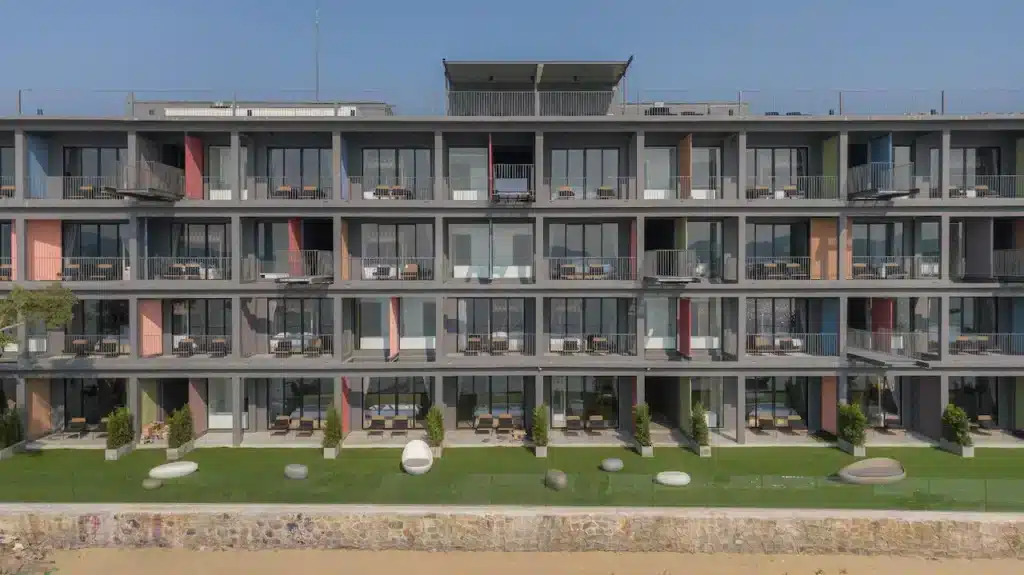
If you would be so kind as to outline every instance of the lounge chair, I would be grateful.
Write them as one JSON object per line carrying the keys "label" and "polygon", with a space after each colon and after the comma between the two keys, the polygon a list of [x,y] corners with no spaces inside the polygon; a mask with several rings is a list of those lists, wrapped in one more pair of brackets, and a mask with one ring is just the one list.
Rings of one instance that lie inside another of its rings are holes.
{"label": "lounge chair", "polygon": [[479,415],[476,421],[475,430],[478,433],[485,433],[490,435],[494,427],[494,419],[492,415],[489,414]]}
{"label": "lounge chair", "polygon": [[299,428],[298,433],[307,436],[312,436],[314,429],[314,421],[309,418],[301,418],[299,422]]}
{"label": "lounge chair", "polygon": [[73,418],[69,420],[63,435],[68,436],[74,436],[81,438],[87,431],[87,424],[85,418]]}
{"label": "lounge chair", "polygon": [[368,436],[372,437],[376,435],[383,438],[386,427],[386,421],[383,417],[377,416],[373,416],[370,421],[367,430]]}
{"label": "lounge chair", "polygon": [[506,433],[511,436],[511,435],[515,429],[514,420],[512,416],[508,414],[503,414],[498,416],[497,433],[499,434]]}
{"label": "lounge chair", "polygon": [[277,433],[286,435],[290,430],[291,419],[287,416],[279,416],[275,418],[275,419],[271,427],[271,433]]}
{"label": "lounge chair", "polygon": [[599,434],[609,428],[608,423],[601,415],[591,415],[587,421],[587,432],[594,434]]}
{"label": "lounge chair", "polygon": [[566,419],[566,423],[565,432],[567,433],[576,434],[583,431],[583,423],[581,419],[577,416],[568,416]]}
{"label": "lounge chair", "polygon": [[390,435],[392,437],[399,435],[407,436],[409,428],[409,420],[405,417],[396,417],[392,419],[392,425]]}

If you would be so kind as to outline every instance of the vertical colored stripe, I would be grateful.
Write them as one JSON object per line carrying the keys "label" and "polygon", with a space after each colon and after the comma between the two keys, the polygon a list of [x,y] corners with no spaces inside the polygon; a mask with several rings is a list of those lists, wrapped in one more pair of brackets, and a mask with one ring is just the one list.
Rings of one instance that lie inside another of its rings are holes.
{"label": "vertical colored stripe", "polygon": [[871,298],[871,307],[872,331],[876,333],[881,332],[892,332],[894,324],[894,306],[895,300],[890,298]]}
{"label": "vertical colored stripe", "polygon": [[289,244],[288,251],[289,273],[294,276],[300,276],[304,275],[303,256],[301,252],[301,243],[302,223],[300,219],[294,218],[288,221],[288,240]]}
{"label": "vertical colored stripe", "polygon": [[833,434],[837,433],[837,411],[838,407],[837,386],[837,378],[834,376],[821,377],[821,427],[823,430]]}
{"label": "vertical colored stripe", "polygon": [[340,223],[340,230],[336,233],[340,233],[341,257],[341,279],[346,280],[350,279],[350,261],[351,257],[348,240],[348,225],[347,221],[343,219]]}
{"label": "vertical colored stripe", "polygon": [[[198,378],[190,378],[188,381],[188,406],[193,419],[194,430],[197,437],[205,432],[208,427],[207,402],[207,380]],[[232,401],[237,400],[233,396]]]}
{"label": "vertical colored stripe", "polygon": [[389,344],[389,356],[393,357],[397,356],[400,350],[399,310],[400,298],[396,297],[392,297],[389,301],[388,310]]}
{"label": "vertical colored stripe", "polygon": [[351,415],[350,410],[350,389],[349,382],[347,377],[341,377],[341,389],[342,391],[340,405],[340,417],[343,436],[348,434],[350,430],[350,419]]}
{"label": "vertical colored stripe", "polygon": [[51,410],[51,388],[49,379],[27,379],[26,384],[28,411],[28,427],[26,435],[31,440],[47,434],[53,429]]}
{"label": "vertical colored stripe", "polygon": [[684,356],[689,357],[691,353],[691,307],[689,298],[679,298],[677,302],[677,325],[676,346],[679,353]]}
{"label": "vertical colored stripe", "polygon": [[62,226],[60,220],[28,220],[26,224],[26,241],[28,265],[26,279],[40,281],[59,281],[62,265]]}
{"label": "vertical colored stripe", "polygon": [[163,332],[162,323],[163,317],[162,300],[148,300],[139,300],[138,307],[140,326],[140,356],[145,357],[151,357],[163,355]]}
{"label": "vertical colored stripe", "polygon": [[18,276],[19,257],[18,238],[16,234],[16,226],[12,225],[11,228],[10,242],[11,250],[11,268],[10,273],[12,281],[16,279]]}
{"label": "vertical colored stripe", "polygon": [[204,184],[203,180],[204,168],[204,153],[202,139],[196,136],[185,136],[185,194],[188,199],[204,199]]}
{"label": "vertical colored stripe", "polygon": [[838,254],[838,221],[834,218],[813,218],[810,223],[810,269],[811,279],[837,279]]}

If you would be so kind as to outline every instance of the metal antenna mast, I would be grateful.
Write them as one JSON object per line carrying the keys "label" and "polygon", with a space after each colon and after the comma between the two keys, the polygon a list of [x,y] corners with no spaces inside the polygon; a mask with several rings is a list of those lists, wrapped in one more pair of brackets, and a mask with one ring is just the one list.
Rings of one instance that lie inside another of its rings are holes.
{"label": "metal antenna mast", "polygon": [[315,32],[314,36],[315,48],[315,100],[319,103],[320,85],[320,51],[319,32],[320,28],[319,9],[319,0],[315,4]]}

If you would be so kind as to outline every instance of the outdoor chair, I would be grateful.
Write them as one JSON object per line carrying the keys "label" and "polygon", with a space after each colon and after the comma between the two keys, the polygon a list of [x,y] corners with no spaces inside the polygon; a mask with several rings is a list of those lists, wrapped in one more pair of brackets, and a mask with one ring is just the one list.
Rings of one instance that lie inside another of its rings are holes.
{"label": "outdoor chair", "polygon": [[494,419],[492,415],[488,414],[484,414],[477,417],[475,428],[476,433],[482,433],[491,434],[494,427]]}
{"label": "outdoor chair", "polygon": [[392,421],[392,425],[390,435],[392,437],[399,435],[407,436],[409,428],[409,420],[405,417],[395,417]]}
{"label": "outdoor chair", "polygon": [[386,427],[386,421],[383,417],[375,416],[371,418],[367,432],[369,437],[378,436],[383,438]]}

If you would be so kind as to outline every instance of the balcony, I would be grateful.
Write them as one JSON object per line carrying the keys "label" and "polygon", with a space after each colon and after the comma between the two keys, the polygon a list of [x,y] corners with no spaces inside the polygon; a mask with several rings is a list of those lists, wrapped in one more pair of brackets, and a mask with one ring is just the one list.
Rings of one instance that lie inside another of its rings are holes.
{"label": "balcony", "polygon": [[896,332],[884,331],[870,332],[865,330],[851,329],[847,331],[847,346],[849,351],[870,361],[889,363],[895,360],[901,360],[915,362],[932,358],[938,350],[936,341],[935,346],[929,340],[929,334],[915,331],[905,332]]}
{"label": "balcony", "polygon": [[435,278],[433,257],[353,257],[352,261],[359,279],[366,281],[431,281]]}
{"label": "balcony", "polygon": [[915,167],[913,163],[901,164],[896,164],[885,162],[875,162],[852,167],[848,172],[849,200],[880,201],[886,201],[898,198],[915,196],[922,188],[929,189],[928,178],[915,177]]}
{"label": "balcony", "polygon": [[[222,201],[230,200],[234,199],[234,193],[231,183],[228,178],[222,177],[203,176],[203,191],[205,200]],[[247,190],[242,189],[241,199],[248,200]]]}
{"label": "balcony", "polygon": [[14,278],[14,272],[13,261],[11,257],[8,256],[4,257],[0,257],[0,281],[12,281]]}
{"label": "balcony", "polygon": [[80,358],[91,357],[96,358],[125,356],[131,353],[128,336],[87,334],[71,335],[64,334],[62,351],[56,355],[69,356]]}
{"label": "balcony", "polygon": [[747,279],[756,281],[793,280],[810,280],[811,258],[804,256],[779,256],[777,257],[746,257],[746,269]]}
{"label": "balcony", "polygon": [[254,178],[256,189],[256,195],[257,199],[276,200],[328,200],[333,198],[330,182],[316,181],[316,177],[311,179],[276,176],[258,176]]}
{"label": "balcony", "polygon": [[901,280],[936,279],[940,277],[941,265],[941,258],[937,256],[859,256],[855,255],[850,258],[851,263],[850,278],[856,280]]}
{"label": "balcony", "polygon": [[[1019,280],[1024,279],[1024,250],[1011,249],[993,250],[993,272],[995,277],[1000,279],[1015,280]],[[961,269],[965,269],[965,264],[961,264]]]}
{"label": "balcony", "polygon": [[472,356],[533,356],[536,352],[534,335],[526,333],[509,333],[496,332],[492,333],[458,333],[456,351],[458,355]]}
{"label": "balcony", "polygon": [[5,198],[12,198],[15,196],[16,188],[16,181],[14,176],[0,176],[0,199]]}
{"label": "balcony", "polygon": [[721,277],[720,272],[721,261],[716,252],[698,250],[653,250],[644,252],[643,269],[643,277],[662,282],[697,282]]}
{"label": "balcony", "polygon": [[28,196],[34,199],[58,198],[68,200],[120,200],[131,197],[147,200],[176,201],[184,198],[184,174],[183,170],[157,162],[141,162],[134,164],[119,162],[113,170],[101,175],[41,176],[28,180]]}
{"label": "balcony", "polygon": [[548,178],[546,183],[549,187],[552,200],[562,201],[577,200],[620,200],[629,198],[631,178],[625,177],[610,177],[608,178]]}
{"label": "balcony", "polygon": [[231,257],[187,257],[173,256],[171,257],[156,257],[144,258],[142,262],[145,278],[149,280],[231,280]]}
{"label": "balcony", "polygon": [[87,281],[119,281],[128,280],[129,272],[127,259],[123,257],[36,257],[30,261],[31,274],[30,279],[40,281],[64,281],[68,282]]}
{"label": "balcony", "polygon": [[513,204],[534,202],[535,195],[534,164],[493,164],[492,177],[490,185],[490,198],[493,203],[503,204]]}
{"label": "balcony", "polygon": [[952,184],[949,194],[950,198],[961,199],[1024,199],[1024,176],[1012,175],[978,175],[966,173],[951,173]]}
{"label": "balcony", "polygon": [[747,335],[747,343],[746,350],[748,355],[764,356],[807,357],[823,357],[838,356],[838,338],[837,334],[819,333],[755,333]]}
{"label": "balcony", "polygon": [[723,198],[724,186],[734,186],[736,180],[732,177],[715,176],[698,178],[690,176],[669,177],[666,173],[661,177],[651,174],[645,174],[646,178],[642,195],[644,200],[714,200]]}
{"label": "balcony", "polygon": [[106,176],[67,176],[60,178],[63,191],[62,197],[66,200],[100,200],[125,199],[117,191],[124,188],[124,175],[108,175]]}
{"label": "balcony", "polygon": [[636,334],[623,334],[593,333],[591,334],[550,334],[547,353],[559,355],[610,355],[637,356],[637,339]]}
{"label": "balcony", "polygon": [[630,281],[636,279],[635,259],[630,257],[561,257],[557,258],[547,258],[550,280],[599,280]]}
{"label": "balcony", "polygon": [[330,251],[312,250],[286,250],[275,252],[271,259],[259,259],[255,256],[250,256],[243,261],[242,276],[242,281],[274,281],[280,283],[329,283],[333,280],[334,268],[333,255]]}
{"label": "balcony", "polygon": [[752,176],[747,179],[746,192],[746,199],[752,200],[839,200],[838,180],[837,176],[804,176],[764,177]]}
{"label": "balcony", "polygon": [[350,187],[351,197],[367,200],[432,200],[434,196],[433,189],[434,179],[428,176],[406,177],[376,177],[350,177]]}
{"label": "balcony", "polygon": [[619,106],[615,102],[615,92],[610,90],[586,91],[448,91],[446,115],[452,116],[526,117],[531,116],[604,116],[614,113]]}
{"label": "balcony", "polygon": [[948,350],[951,355],[969,355],[991,357],[1017,357],[1024,356],[1024,334],[1004,333],[989,333],[983,334],[974,333],[953,335],[949,343]]}
{"label": "balcony", "polygon": [[307,332],[300,333],[284,332],[268,336],[269,348],[269,354],[279,358],[283,358],[299,356],[310,358],[315,358],[323,356],[334,356],[334,343],[333,334],[319,334]]}
{"label": "balcony", "polygon": [[[221,334],[217,335],[177,335],[171,336],[172,342],[171,355],[182,358],[188,358],[196,356],[225,357],[231,353],[232,343],[230,335]],[[158,342],[149,341],[145,347],[149,348],[151,343],[155,346],[162,346],[162,341]],[[146,336],[151,340],[165,336]]]}

